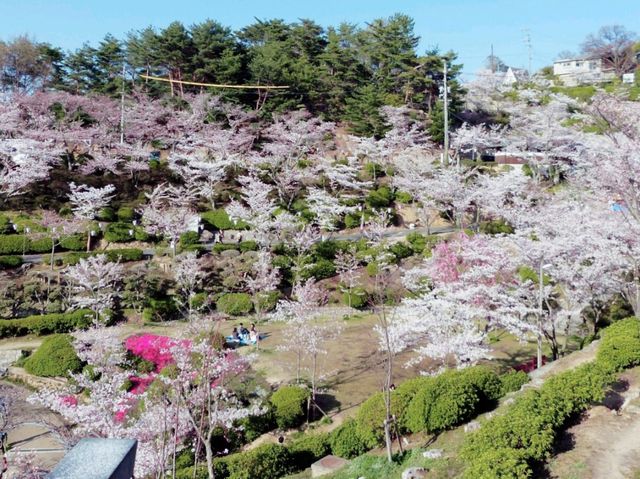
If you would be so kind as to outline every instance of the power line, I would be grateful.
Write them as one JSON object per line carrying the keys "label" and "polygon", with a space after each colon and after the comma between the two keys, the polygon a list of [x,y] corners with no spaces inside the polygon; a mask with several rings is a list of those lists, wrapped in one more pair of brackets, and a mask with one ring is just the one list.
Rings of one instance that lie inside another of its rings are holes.
{"label": "power line", "polygon": [[246,89],[269,90],[281,90],[288,89],[291,87],[287,86],[261,85],[240,85],[218,84],[194,82],[188,81],[169,79],[161,77],[156,77],[143,74],[138,75],[143,78],[152,80],[185,85],[220,88],[235,89]]}

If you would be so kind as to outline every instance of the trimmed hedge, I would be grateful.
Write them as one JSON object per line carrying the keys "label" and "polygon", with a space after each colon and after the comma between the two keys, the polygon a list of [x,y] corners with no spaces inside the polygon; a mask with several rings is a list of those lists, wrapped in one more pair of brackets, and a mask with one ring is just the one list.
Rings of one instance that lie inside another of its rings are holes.
{"label": "trimmed hedge", "polygon": [[331,453],[330,437],[330,433],[320,433],[314,434],[304,433],[300,438],[296,440],[287,447],[292,454],[297,469],[304,469],[314,462]]}
{"label": "trimmed hedge", "polygon": [[250,313],[253,309],[253,304],[251,296],[246,293],[225,293],[216,302],[216,307],[219,311],[230,315],[237,316]]}
{"label": "trimmed hedge", "polygon": [[53,314],[31,316],[19,319],[4,320],[0,320],[0,338],[24,336],[28,334],[45,335],[55,333],[64,333],[88,327],[91,323],[91,318],[92,312],[89,310],[78,310],[72,312]]}
{"label": "trimmed hedge", "polygon": [[270,401],[274,411],[276,422],[279,428],[285,429],[299,426],[305,420],[306,406],[310,393],[308,389],[293,385],[289,386],[284,386],[280,388],[271,396]]}
{"label": "trimmed hedge", "polygon": [[235,224],[233,223],[224,209],[216,209],[200,213],[201,220],[207,229],[228,230],[238,230],[247,229],[248,225],[244,222],[240,220]]}
{"label": "trimmed hedge", "polygon": [[550,378],[537,390],[529,390],[519,397],[505,413],[486,422],[483,427],[466,438],[461,453],[467,464],[463,477],[467,479],[527,479],[533,476],[531,464],[547,459],[552,451],[556,435],[571,417],[587,409],[590,405],[603,399],[606,387],[614,380],[616,372],[640,364],[640,320],[634,317],[616,322],[604,330],[595,361]]}
{"label": "trimmed hedge", "polygon": [[68,376],[69,372],[75,373],[82,370],[83,364],[76,354],[72,344],[71,336],[67,335],[55,335],[45,339],[40,346],[25,362],[24,367],[27,372],[34,375],[44,377],[53,377]]}
{"label": "trimmed hedge", "polygon": [[[47,237],[41,238],[33,238],[27,237],[26,240],[24,235],[13,234],[11,235],[0,235],[0,255],[20,255],[24,252],[28,254],[36,254],[49,253],[52,248],[52,239]],[[82,251],[86,246],[86,235],[82,234],[77,234],[62,238],[60,248],[67,250],[72,250]]]}
{"label": "trimmed hedge", "polygon": [[[356,428],[359,436],[364,441],[368,448],[373,448],[384,441],[384,430],[383,425],[386,415],[386,410],[383,393],[379,392],[367,399],[361,406],[356,416]],[[403,382],[396,389],[391,392],[391,413],[396,416],[401,432],[407,432],[403,425],[403,418],[408,406],[415,395],[421,388],[425,388],[434,379],[427,377],[418,377]]]}
{"label": "trimmed hedge", "polygon": [[21,256],[12,255],[8,256],[0,256],[0,270],[7,269],[16,268],[22,265],[22,260]]}
{"label": "trimmed hedge", "polygon": [[[149,239],[149,235],[141,228],[130,223],[120,222],[115,222],[107,225],[104,232],[104,239],[109,242],[130,242],[135,240],[140,241],[146,241]],[[130,231],[134,233],[130,235]]]}
{"label": "trimmed hedge", "polygon": [[[113,262],[118,262],[141,261],[145,255],[141,249],[133,248],[121,248],[112,250],[92,252],[88,253],[84,252],[73,252],[60,256],[54,257],[55,264],[60,265],[73,265],[78,263],[82,259],[101,254],[105,255],[108,261]],[[50,257],[45,257],[42,261],[46,264],[50,264]]]}
{"label": "trimmed hedge", "polygon": [[428,431],[430,433],[437,433],[458,425],[470,419],[483,410],[493,405],[500,396],[502,385],[496,373],[484,367],[478,366],[461,370],[447,371],[436,377],[418,390],[407,408],[402,426],[412,432]]}
{"label": "trimmed hedge", "polygon": [[223,459],[226,464],[229,479],[238,479],[277,478],[296,472],[292,455],[286,447],[276,444],[264,444],[250,451],[231,455]]}
{"label": "trimmed hedge", "polygon": [[331,449],[333,454],[346,459],[350,459],[359,456],[367,451],[367,447],[365,442],[358,433],[356,421],[349,419],[331,433],[329,441],[330,441]]}
{"label": "trimmed hedge", "polygon": [[523,385],[529,382],[529,378],[528,374],[523,371],[517,371],[513,370],[515,371],[510,371],[500,376],[501,388],[501,395],[505,395],[511,392],[519,391]]}
{"label": "trimmed hedge", "polygon": [[632,317],[614,323],[610,326],[603,330],[601,342],[596,357],[598,362],[613,371],[617,371],[640,364],[640,319]]}

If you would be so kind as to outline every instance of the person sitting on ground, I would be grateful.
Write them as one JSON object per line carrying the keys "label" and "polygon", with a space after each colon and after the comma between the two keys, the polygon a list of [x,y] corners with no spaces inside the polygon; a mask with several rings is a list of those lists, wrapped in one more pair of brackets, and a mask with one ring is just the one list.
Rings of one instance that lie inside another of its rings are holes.
{"label": "person sitting on ground", "polygon": [[235,327],[234,326],[232,333],[232,337],[234,341],[238,341],[240,338],[240,334],[239,336],[238,329]]}
{"label": "person sitting on ground", "polygon": [[250,341],[255,344],[258,340],[259,338],[257,330],[255,329],[255,325],[252,325],[249,337],[250,337]]}
{"label": "person sitting on ground", "polygon": [[244,327],[243,323],[240,323],[239,327],[240,335],[243,336],[248,336],[249,334],[249,330],[248,330]]}

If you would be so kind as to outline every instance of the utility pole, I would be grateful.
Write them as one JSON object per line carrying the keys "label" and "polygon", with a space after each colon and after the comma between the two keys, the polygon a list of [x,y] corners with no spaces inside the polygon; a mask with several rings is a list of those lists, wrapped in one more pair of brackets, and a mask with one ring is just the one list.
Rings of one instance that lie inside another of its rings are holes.
{"label": "utility pole", "polygon": [[545,259],[541,258],[539,268],[539,294],[538,315],[537,348],[537,369],[542,368],[542,338],[543,304],[544,280],[544,260]]}
{"label": "utility pole", "polygon": [[444,120],[444,152],[443,161],[446,167],[449,165],[449,136],[448,113],[448,84],[447,80],[448,68],[447,61],[445,58],[444,63],[444,96],[443,94],[444,110],[443,114]]}
{"label": "utility pole", "polygon": [[122,81],[121,98],[121,102],[120,106],[121,110],[120,119],[120,144],[124,144],[124,111],[125,89],[125,63],[123,60],[122,69]]}
{"label": "utility pole", "polygon": [[530,79],[532,75],[532,47],[530,31],[528,28],[523,30],[525,36],[524,41],[524,42],[528,49],[528,72]]}

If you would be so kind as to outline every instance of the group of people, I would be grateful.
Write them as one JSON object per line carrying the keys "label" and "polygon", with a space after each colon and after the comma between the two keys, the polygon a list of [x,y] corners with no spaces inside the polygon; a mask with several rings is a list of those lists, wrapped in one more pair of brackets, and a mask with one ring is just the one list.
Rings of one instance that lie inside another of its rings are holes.
{"label": "group of people", "polygon": [[232,341],[235,341],[241,343],[246,343],[257,344],[260,338],[256,328],[255,323],[251,324],[250,330],[245,327],[241,322],[238,327],[234,327],[232,333],[231,337]]}

